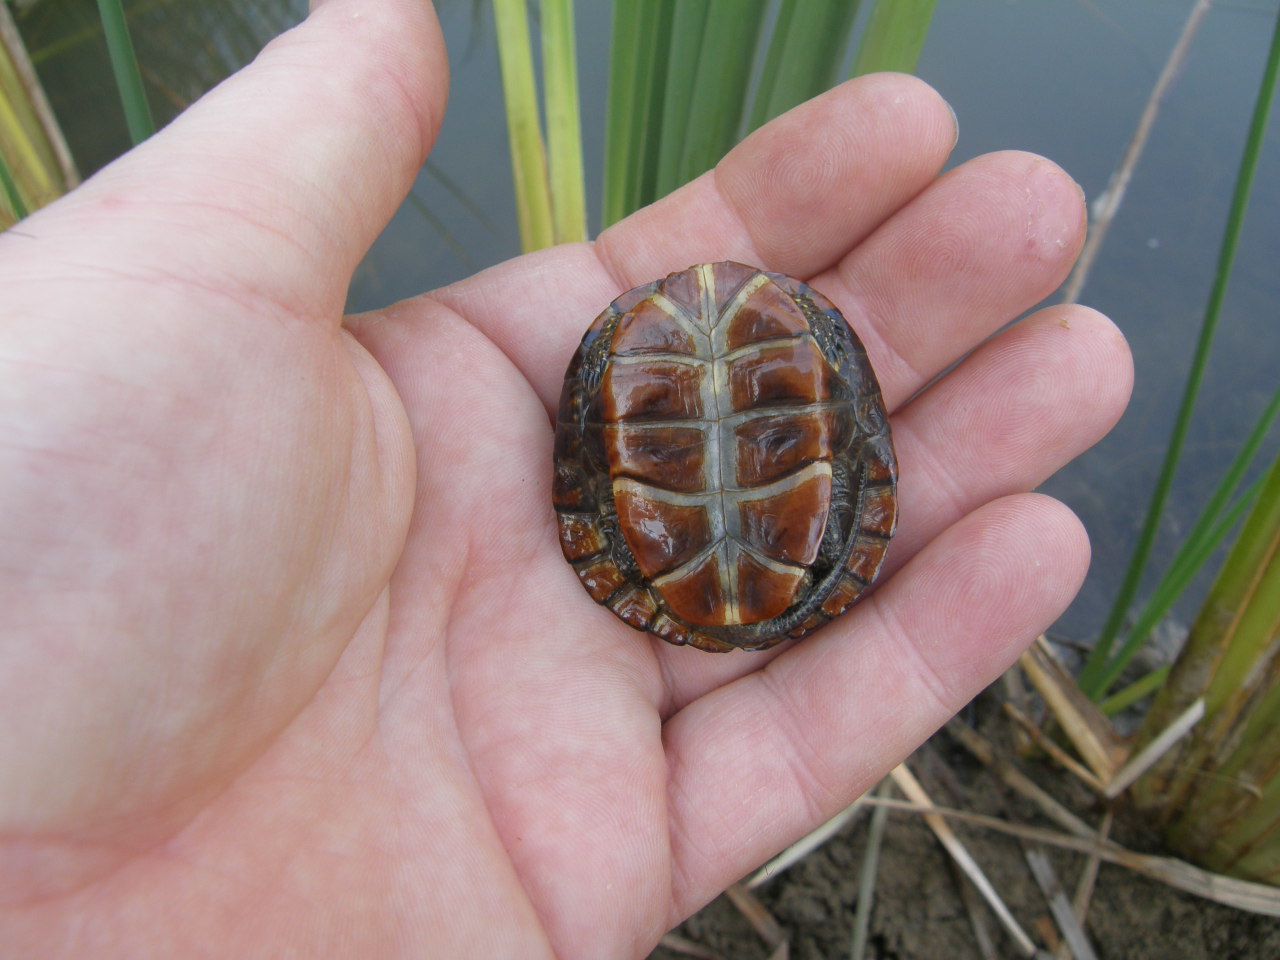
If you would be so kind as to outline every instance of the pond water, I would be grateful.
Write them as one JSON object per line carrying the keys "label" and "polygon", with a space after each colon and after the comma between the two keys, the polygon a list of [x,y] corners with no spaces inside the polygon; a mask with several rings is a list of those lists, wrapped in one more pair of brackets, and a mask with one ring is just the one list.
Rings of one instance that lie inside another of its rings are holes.
{"label": "pond water", "polygon": [[[1043,490],[1064,500],[1084,518],[1094,542],[1094,564],[1085,587],[1055,631],[1084,640],[1098,631],[1135,539],[1171,425],[1211,282],[1227,208],[1277,6],[1274,0],[1214,4],[1158,119],[1152,137],[1081,300],[1113,316],[1131,341],[1138,371],[1134,401],[1122,422],[1104,442],[1051,479]],[[1103,192],[1193,3],[1164,0],[941,0],[917,72],[941,91],[959,114],[961,133],[953,163],[996,149],[1017,148],[1043,153],[1063,165],[1094,199]],[[439,6],[453,69],[451,101],[436,150],[405,204],[366,258],[351,286],[349,308],[364,311],[451,281],[519,253],[498,70],[488,5],[446,0]],[[1162,527],[1156,557],[1169,557],[1280,377],[1280,122],[1272,119],[1238,261],[1183,469]],[[610,4],[590,1],[576,5],[591,223],[598,222]],[[261,23],[286,22],[301,14],[299,0],[285,0]],[[1203,576],[1178,612],[1189,618],[1208,579]],[[226,54],[229,43],[206,47]]]}

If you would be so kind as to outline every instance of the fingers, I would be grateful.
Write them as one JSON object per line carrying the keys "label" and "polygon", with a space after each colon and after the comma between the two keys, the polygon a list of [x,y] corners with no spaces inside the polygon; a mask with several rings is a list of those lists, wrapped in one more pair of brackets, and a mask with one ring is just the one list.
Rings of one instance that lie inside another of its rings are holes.
{"label": "fingers", "polygon": [[828,267],[934,179],[955,143],[956,129],[953,113],[939,95],[924,83],[907,75],[880,74],[854,80],[803,104],[749,136],[719,163],[713,172],[605,231],[598,240],[599,254],[627,289],[699,262],[733,258],[806,279]]}
{"label": "fingers", "polygon": [[1031,490],[1110,431],[1128,403],[1133,381],[1132,358],[1122,335],[1109,320],[1089,308],[1066,304],[1044,309],[989,342],[900,411],[893,423],[900,468],[899,493],[901,521],[884,570],[888,574],[962,516],[987,502],[1009,494]]}
{"label": "fingers", "polygon": [[1008,152],[981,156],[949,172],[906,206],[833,270],[814,278],[813,285],[835,301],[866,346],[891,411],[956,360],[1031,305],[1048,296],[1066,276],[1083,243],[1086,224],[1083,196],[1078,186],[1053,162],[1032,154]]}
{"label": "fingers", "polygon": [[[1111,322],[1093,310],[1076,305],[1048,307],[989,341],[893,417],[894,440],[900,468],[899,489],[900,521],[881,576],[882,582],[931,540],[968,513],[997,498],[1034,489],[1050,475],[1106,435],[1123,411],[1132,387],[1132,361],[1124,338]],[[769,652],[744,657],[707,658],[697,651],[662,651],[670,691],[667,709],[672,712],[719,685],[757,669],[775,655]],[[843,632],[843,619],[823,630]]]}
{"label": "fingers", "polygon": [[[166,279],[193,274],[217,290],[225,284],[222,274],[252,272],[251,293],[272,300],[341,306],[351,271],[401,200],[435,136],[444,107],[448,74],[443,45],[430,5],[419,0],[387,0],[373,5],[355,0],[329,0],[301,25],[270,42],[255,62],[217,87],[164,130],[23,227],[28,236],[65,223],[72,246],[67,259],[100,267],[121,262],[132,272],[162,272]],[[110,231],[85,230],[109,218]]]}
{"label": "fingers", "polygon": [[745,872],[826,819],[872,785],[1014,660],[1029,640],[1048,625],[1074,596],[1088,565],[1088,543],[1082,527],[1068,509],[1043,496],[1023,495],[999,500],[966,517],[925,548],[867,602],[854,610],[841,631],[826,631],[786,652],[767,667],[698,699],[668,721],[663,730],[671,767],[670,810],[674,863],[673,922],[687,915]]}

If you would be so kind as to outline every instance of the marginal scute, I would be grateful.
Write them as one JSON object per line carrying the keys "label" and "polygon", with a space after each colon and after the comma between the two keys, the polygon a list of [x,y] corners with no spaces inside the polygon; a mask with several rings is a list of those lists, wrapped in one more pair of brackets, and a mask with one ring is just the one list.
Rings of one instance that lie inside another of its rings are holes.
{"label": "marginal scute", "polygon": [[896,462],[881,393],[862,346],[829,300],[799,280],[731,262],[699,265],[626,292],[590,326],[566,373],[557,419],[553,500],[559,519],[561,547],[589,594],[629,624],[668,642],[704,650],[763,649],[818,628],[854,603],[877,575],[896,524]]}
{"label": "marginal scute", "polygon": [[888,545],[887,539],[879,537],[859,535],[854,541],[853,549],[850,553],[850,559],[846,569],[852,576],[861,581],[864,586],[872,581],[878,572]]}
{"label": "marginal scute", "polygon": [[596,555],[607,549],[608,541],[596,516],[561,513],[559,527],[562,551],[568,559],[575,560]]}
{"label": "marginal scute", "polygon": [[633,586],[622,592],[611,604],[611,609],[626,623],[638,629],[645,629],[657,612],[657,604],[648,590]]}
{"label": "marginal scute", "polygon": [[892,535],[896,518],[896,499],[892,487],[886,485],[867,489],[861,519],[861,527],[866,533],[880,535],[886,542]]}
{"label": "marginal scute", "polygon": [[577,569],[580,580],[591,596],[599,603],[604,603],[628,582],[614,563],[608,557],[601,557]]}

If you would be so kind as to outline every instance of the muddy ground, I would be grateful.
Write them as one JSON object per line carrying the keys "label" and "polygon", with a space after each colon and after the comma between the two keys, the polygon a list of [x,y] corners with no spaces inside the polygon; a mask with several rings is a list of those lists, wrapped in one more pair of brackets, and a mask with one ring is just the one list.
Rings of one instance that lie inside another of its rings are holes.
{"label": "muddy ground", "polygon": [[[1099,960],[1276,960],[1280,957],[1280,919],[1257,916],[1193,897],[1119,867],[1101,864],[1086,928]],[[867,956],[876,960],[979,960],[983,957],[961,890],[962,879],[918,815],[894,811],[889,817],[878,874]],[[787,871],[754,891],[786,933],[790,960],[832,960],[849,956],[858,875],[870,817],[861,815],[832,840]],[[936,803],[1050,828],[1058,829],[967,754],[943,730],[910,763]],[[1056,935],[1044,898],[1032,878],[1019,840],[958,823],[955,828],[1023,927],[1043,949],[1056,946]],[[766,960],[772,952],[735,906],[722,896],[673,932],[724,960]],[[1043,762],[1020,762],[1025,773],[1090,824],[1097,824],[1102,809],[1075,779]],[[1166,853],[1138,815],[1120,805],[1111,837],[1129,848],[1150,853]],[[1006,736],[993,704],[981,702],[961,718],[991,736]],[[1084,862],[1082,855],[1052,851],[1050,857],[1060,881],[1072,892]],[[1020,953],[983,907],[977,910],[989,926],[997,957],[1017,957]],[[690,954],[660,947],[649,960],[688,960]]]}

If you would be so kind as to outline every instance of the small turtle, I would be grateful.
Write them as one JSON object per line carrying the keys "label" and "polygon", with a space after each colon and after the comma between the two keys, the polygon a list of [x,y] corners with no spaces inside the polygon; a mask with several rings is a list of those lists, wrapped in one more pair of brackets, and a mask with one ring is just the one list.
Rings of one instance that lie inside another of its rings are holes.
{"label": "small turtle", "polygon": [[554,499],[562,550],[590,595],[630,625],[672,642],[710,651],[759,650],[810,632],[844,611],[877,576],[896,523],[896,459],[879,386],[863,346],[831,302],[800,280],[733,262],[698,265],[636,288],[616,299],[589,327],[566,372],[556,425]]}

